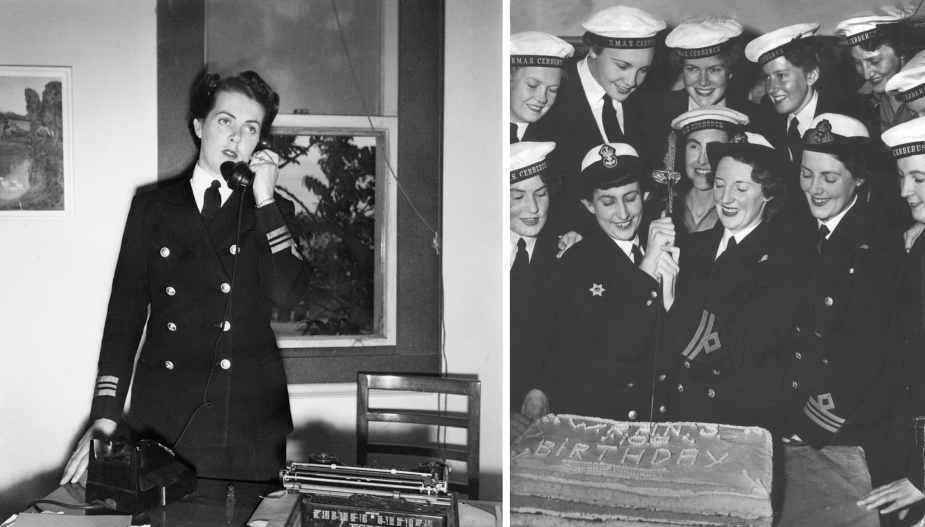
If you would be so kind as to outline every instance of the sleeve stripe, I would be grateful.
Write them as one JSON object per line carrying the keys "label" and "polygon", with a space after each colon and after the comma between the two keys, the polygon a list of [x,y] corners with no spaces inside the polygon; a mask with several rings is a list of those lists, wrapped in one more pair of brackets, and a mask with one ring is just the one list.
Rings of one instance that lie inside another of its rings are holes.
{"label": "sleeve stripe", "polygon": [[107,376],[99,376],[98,375],[96,383],[107,382],[118,383],[119,379],[118,377],[105,375]]}
{"label": "sleeve stripe", "polygon": [[826,409],[822,407],[821,403],[812,397],[810,397],[804,407],[804,413],[819,426],[835,434],[844,423],[844,419],[840,418]]}
{"label": "sleeve stripe", "polygon": [[105,396],[110,396],[115,397],[116,395],[116,390],[114,389],[110,389],[106,388],[108,389],[97,389],[95,393],[94,392],[94,397]]}
{"label": "sleeve stripe", "polygon": [[689,358],[694,358],[687,355],[694,349],[695,345],[699,343],[703,332],[706,326],[707,321],[708,317],[708,311],[704,310],[702,316],[699,326],[693,337],[688,345],[682,353],[682,355]]}
{"label": "sleeve stripe", "polygon": [[278,252],[282,251],[290,247],[295,247],[295,242],[290,238],[285,241],[281,243],[271,246],[271,252],[274,254]]}
{"label": "sleeve stripe", "polygon": [[270,232],[266,235],[268,240],[271,240],[276,237],[285,234],[289,235],[288,226],[284,226]]}

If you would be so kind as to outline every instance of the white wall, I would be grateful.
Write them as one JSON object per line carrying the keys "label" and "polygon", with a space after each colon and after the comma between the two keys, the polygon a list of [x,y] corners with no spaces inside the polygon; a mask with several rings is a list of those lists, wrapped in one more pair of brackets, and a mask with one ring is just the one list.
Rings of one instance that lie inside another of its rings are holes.
{"label": "white wall", "polygon": [[[111,280],[130,199],[137,187],[157,180],[156,95],[156,33],[155,0],[0,0],[0,64],[72,66],[73,82],[75,213],[70,220],[0,220],[0,441],[0,513],[4,505],[38,498],[56,478],[87,418]],[[502,139],[497,124],[502,99],[486,95],[486,86],[501,89],[501,5],[451,0],[447,9],[446,44],[443,271],[446,281],[446,350],[450,373],[477,375],[483,381],[482,440],[483,499],[501,500],[502,413],[501,336],[501,255],[495,238],[501,230],[501,195],[494,195],[502,165]],[[336,438],[354,431],[355,391],[350,385],[291,386],[293,415],[298,430],[288,449],[293,456],[303,456],[313,439],[298,429]]]}
{"label": "white wall", "polygon": [[835,25],[865,7],[889,4],[893,2],[882,0],[843,0],[831,1],[809,0],[730,0],[726,1],[710,0],[510,0],[511,10],[511,33],[532,30],[540,30],[562,36],[581,36],[584,31],[580,25],[592,14],[600,9],[614,5],[625,5],[642,9],[666,21],[673,26],[690,17],[702,15],[721,15],[735,17],[746,29],[762,33],[793,24],[805,22],[815,22],[821,25],[819,34],[832,35]]}
{"label": "white wall", "polygon": [[104,316],[119,244],[130,200],[137,187],[157,180],[155,0],[0,0],[0,64],[72,66],[73,122],[74,215],[71,219],[21,220],[0,219],[0,389],[0,496],[8,500],[43,474],[59,470],[71,442],[88,417]]}

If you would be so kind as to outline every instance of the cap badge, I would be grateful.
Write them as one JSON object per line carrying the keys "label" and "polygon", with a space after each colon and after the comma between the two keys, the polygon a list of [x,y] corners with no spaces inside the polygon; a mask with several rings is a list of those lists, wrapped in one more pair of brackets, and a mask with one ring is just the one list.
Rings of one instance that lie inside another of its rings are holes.
{"label": "cap badge", "polygon": [[740,132],[735,135],[729,142],[730,143],[738,144],[749,143],[748,138],[746,134]]}
{"label": "cap badge", "polygon": [[611,146],[606,144],[601,147],[599,152],[604,166],[609,169],[614,167],[618,165],[618,160],[616,154],[616,150]]}
{"label": "cap badge", "polygon": [[808,135],[808,144],[821,144],[828,143],[834,140],[834,137],[832,133],[832,128],[830,122],[826,119],[822,119],[816,126],[812,133]]}

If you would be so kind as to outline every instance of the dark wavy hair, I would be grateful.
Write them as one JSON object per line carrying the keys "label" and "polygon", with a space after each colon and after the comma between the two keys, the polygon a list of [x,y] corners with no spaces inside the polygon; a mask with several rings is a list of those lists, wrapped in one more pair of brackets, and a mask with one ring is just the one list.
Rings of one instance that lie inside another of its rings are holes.
{"label": "dark wavy hair", "polygon": [[786,51],[783,56],[787,61],[807,74],[814,69],[819,69],[819,78],[814,87],[817,91],[824,88],[828,89],[833,88],[832,84],[837,82],[836,59],[836,53],[833,47],[818,37],[814,36],[802,39]]}
{"label": "dark wavy hair", "polygon": [[264,108],[265,113],[261,126],[261,135],[266,134],[279,109],[279,95],[256,73],[252,71],[244,71],[233,77],[222,78],[219,74],[211,73],[204,74],[194,87],[191,93],[190,106],[190,122],[194,119],[203,120],[214,107],[219,94],[223,92],[233,92],[242,94],[260,104]]}
{"label": "dark wavy hair", "polygon": [[883,46],[888,46],[893,50],[897,57],[901,56],[905,54],[905,23],[897,23],[886,26],[882,25],[878,27],[877,33],[870,39],[857,44],[857,47],[865,51],[872,52],[876,51]]}
{"label": "dark wavy hair", "polygon": [[769,221],[781,211],[785,204],[785,197],[787,193],[787,186],[782,175],[779,170],[758,163],[754,160],[745,158],[740,156],[729,156],[731,158],[752,168],[751,175],[751,179],[755,182],[761,185],[762,196],[769,198],[763,212],[763,221]]}

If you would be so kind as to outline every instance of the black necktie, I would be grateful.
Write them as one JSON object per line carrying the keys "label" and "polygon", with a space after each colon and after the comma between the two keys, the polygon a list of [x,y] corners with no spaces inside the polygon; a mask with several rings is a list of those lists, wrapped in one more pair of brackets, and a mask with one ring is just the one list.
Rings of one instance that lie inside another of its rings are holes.
{"label": "black necktie", "polygon": [[510,125],[510,144],[513,144],[519,142],[517,131],[518,128],[516,123],[511,122]]}
{"label": "black necktie", "polygon": [[602,122],[607,139],[607,142],[613,143],[616,142],[623,142],[624,136],[617,117],[617,113],[611,98],[606,93],[603,97]]}
{"label": "black necktie", "polygon": [[643,255],[638,244],[633,244],[631,249],[631,253],[634,261],[634,264],[638,266],[641,262],[643,258]]}
{"label": "black necktie", "polygon": [[821,255],[825,242],[830,231],[825,224],[822,224],[818,231],[816,243],[817,252]]}
{"label": "black necktie", "polygon": [[213,180],[211,186],[205,190],[204,195],[203,207],[201,213],[206,222],[210,222],[217,213],[221,206],[221,197],[219,191],[220,184],[217,180]]}
{"label": "black necktie", "polygon": [[521,237],[517,243],[517,251],[514,262],[511,269],[512,276],[522,276],[526,273],[529,263],[529,256],[526,247],[526,241]]}
{"label": "black necktie", "polygon": [[727,245],[725,249],[719,256],[716,261],[718,261],[723,258],[733,250],[734,250],[737,245],[736,239],[732,236],[727,242]]}
{"label": "black necktie", "polygon": [[788,130],[788,134],[798,140],[802,139],[801,138],[800,133],[798,127],[799,123],[798,119],[794,116],[791,120]]}

